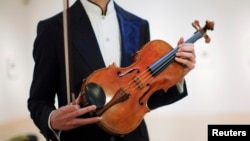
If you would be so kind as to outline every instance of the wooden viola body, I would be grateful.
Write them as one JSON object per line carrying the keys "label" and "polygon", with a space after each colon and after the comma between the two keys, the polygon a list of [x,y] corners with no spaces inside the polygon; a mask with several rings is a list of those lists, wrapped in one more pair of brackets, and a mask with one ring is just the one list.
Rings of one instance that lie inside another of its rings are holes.
{"label": "wooden viola body", "polygon": [[[128,67],[124,68],[119,68],[114,64],[106,68],[100,69],[94,72],[86,79],[85,83],[95,83],[102,87],[108,100],[104,107],[105,111],[102,112],[103,109],[97,110],[97,115],[101,116],[102,120],[98,124],[107,131],[116,134],[125,134],[130,132],[136,128],[140,123],[144,117],[145,113],[149,112],[149,108],[147,106],[147,102],[150,96],[156,91],[163,88],[165,92],[167,89],[175,84],[182,79],[183,75],[183,67],[179,64],[175,62],[169,65],[168,68],[161,72],[161,74],[156,76],[152,76],[151,72],[149,71],[148,67],[168,52],[173,49],[170,45],[163,41],[159,40],[155,40],[150,42],[143,47],[135,56],[135,62]],[[118,98],[114,98],[115,94]],[[125,100],[118,100],[123,99]]]}
{"label": "wooden viola body", "polygon": [[[119,134],[121,135],[126,134],[134,130],[140,123],[146,113],[150,111],[147,105],[148,100],[152,94],[159,90],[167,91],[171,87],[181,80],[184,77],[182,65],[174,61],[175,55],[178,50],[178,47],[174,48],[164,41],[160,40],[154,40],[144,45],[142,49],[137,52],[134,57],[134,62],[130,66],[123,68],[119,68],[114,64],[110,65],[109,67],[100,69],[93,72],[83,83],[81,93],[85,94],[85,86],[89,84],[94,84],[101,88],[104,92],[106,97],[106,102],[103,107],[99,108],[95,111],[95,115],[99,116],[103,119],[97,124],[106,131],[112,134]],[[205,27],[200,28],[198,21],[194,21],[193,25],[198,31],[184,43],[193,43],[202,37],[206,37],[206,42],[210,41],[209,37],[206,34],[206,30],[213,30],[214,23],[207,21]]]}

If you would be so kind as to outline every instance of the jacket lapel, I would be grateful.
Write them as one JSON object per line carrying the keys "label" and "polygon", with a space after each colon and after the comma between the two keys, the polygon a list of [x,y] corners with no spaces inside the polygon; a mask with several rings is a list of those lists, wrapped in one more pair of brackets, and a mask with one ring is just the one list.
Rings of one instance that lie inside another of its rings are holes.
{"label": "jacket lapel", "polygon": [[94,70],[105,67],[105,64],[102,57],[97,40],[92,27],[89,19],[87,15],[80,2],[81,1],[77,1],[72,7],[70,13],[71,11],[71,22],[73,23],[70,23],[71,27],[71,35],[73,47],[78,50],[83,59],[88,60],[85,62],[88,62],[89,66],[92,70]]}
{"label": "jacket lapel", "polygon": [[121,50],[122,54],[121,63],[121,67],[125,67],[129,65],[133,62],[133,55],[139,50],[140,46],[139,42],[140,36],[140,22],[134,19],[131,19],[131,16],[119,6],[115,3],[115,7],[116,9],[119,22],[120,29],[121,35]]}

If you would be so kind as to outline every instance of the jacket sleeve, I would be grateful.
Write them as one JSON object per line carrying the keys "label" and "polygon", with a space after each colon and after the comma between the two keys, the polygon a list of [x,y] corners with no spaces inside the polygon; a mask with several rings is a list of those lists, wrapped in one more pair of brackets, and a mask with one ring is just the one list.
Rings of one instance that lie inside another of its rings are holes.
{"label": "jacket sleeve", "polygon": [[55,103],[55,94],[57,90],[57,85],[56,81],[58,76],[56,72],[58,71],[57,66],[56,52],[55,50],[53,36],[54,32],[50,30],[51,26],[43,22],[39,22],[37,30],[37,35],[36,39],[34,43],[33,56],[35,64],[34,68],[32,84],[31,83],[30,94],[28,100],[28,108],[30,112],[30,115],[35,124],[39,129],[41,133],[45,136],[46,139],[54,139],[55,137],[50,129],[49,130],[48,124],[49,116],[52,111],[56,109],[54,105]]}
{"label": "jacket sleeve", "polygon": [[148,105],[149,109],[151,109],[152,110],[162,106],[168,105],[173,103],[187,96],[188,94],[186,84],[186,83],[184,80],[183,87],[183,91],[181,94],[178,90],[176,85],[174,86],[169,88],[166,93],[161,90],[160,90],[156,92],[152,95],[151,96],[148,101]]}

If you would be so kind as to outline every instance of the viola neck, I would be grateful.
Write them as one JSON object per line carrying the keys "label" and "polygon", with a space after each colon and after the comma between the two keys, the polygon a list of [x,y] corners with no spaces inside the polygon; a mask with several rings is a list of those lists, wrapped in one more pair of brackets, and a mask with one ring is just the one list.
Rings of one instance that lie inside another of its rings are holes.
{"label": "viola neck", "polygon": [[[150,66],[149,67],[148,69],[152,75],[153,76],[155,77],[168,67],[174,60],[175,58],[175,54],[176,54],[178,50],[178,46],[176,47],[172,50],[156,61]],[[200,32],[195,32],[197,33],[194,33],[192,37],[190,37],[187,41],[186,39],[185,43],[194,43],[203,36],[202,35]]]}

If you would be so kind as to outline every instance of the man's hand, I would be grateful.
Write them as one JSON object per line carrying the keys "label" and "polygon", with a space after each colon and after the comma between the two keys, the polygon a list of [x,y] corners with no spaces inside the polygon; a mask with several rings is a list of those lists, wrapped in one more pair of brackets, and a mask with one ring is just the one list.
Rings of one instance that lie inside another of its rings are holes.
{"label": "man's hand", "polygon": [[184,39],[182,38],[180,38],[178,42],[178,46],[179,48],[177,53],[176,54],[175,60],[180,63],[184,66],[184,75],[183,77],[187,74],[193,69],[194,69],[196,61],[195,59],[196,59],[194,47],[195,46],[191,43],[184,43]]}
{"label": "man's hand", "polygon": [[68,105],[64,106],[51,113],[50,123],[52,128],[55,130],[68,130],[79,127],[84,125],[91,124],[98,122],[100,119],[100,117],[82,118],[77,118],[80,116],[90,112],[96,109],[96,106],[93,105],[82,108],[81,109],[79,105]]}

